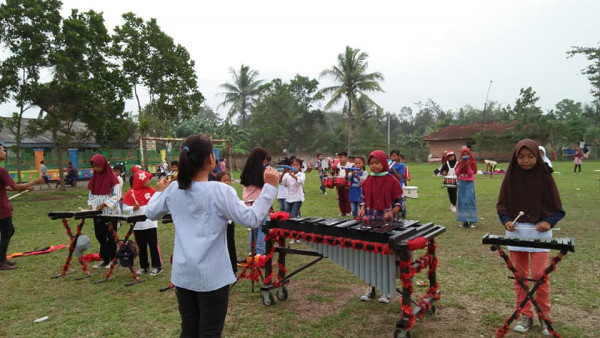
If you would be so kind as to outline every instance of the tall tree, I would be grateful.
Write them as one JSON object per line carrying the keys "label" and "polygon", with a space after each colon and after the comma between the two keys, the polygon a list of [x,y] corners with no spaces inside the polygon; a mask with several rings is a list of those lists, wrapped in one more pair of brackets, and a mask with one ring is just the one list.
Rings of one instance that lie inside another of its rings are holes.
{"label": "tall tree", "polygon": [[592,94],[595,99],[596,107],[596,114],[599,119],[600,117],[600,47],[581,47],[573,46],[571,50],[567,52],[568,57],[572,57],[576,55],[582,55],[586,57],[591,63],[589,66],[582,70],[583,74],[587,75],[593,87],[591,91]]}
{"label": "tall tree", "polygon": [[12,116],[5,119],[4,124],[15,136],[16,146],[16,157],[17,179],[21,183],[21,168],[20,151],[23,132],[23,114],[34,106],[31,101],[32,90],[40,80],[40,73],[48,64],[48,57],[53,41],[59,30],[61,18],[59,11],[61,7],[61,2],[57,0],[9,0],[5,3],[0,5],[0,48],[6,52],[7,58],[0,61],[0,102],[10,99],[15,102],[18,109]]}
{"label": "tall tree", "polygon": [[242,64],[238,72],[230,67],[230,72],[232,76],[233,82],[221,84],[220,87],[225,91],[220,94],[224,96],[224,100],[217,108],[227,105],[231,105],[228,114],[228,120],[230,120],[234,115],[239,114],[241,121],[241,125],[246,128],[247,124],[247,117],[251,99],[255,97],[259,94],[259,88],[263,81],[258,79],[258,71],[249,69],[251,68]]}
{"label": "tall tree", "polygon": [[348,132],[347,145],[347,152],[351,153],[352,127],[352,115],[360,116],[361,112],[358,109],[357,101],[359,94],[376,105],[366,93],[369,92],[383,92],[379,82],[384,80],[383,76],[380,72],[367,73],[368,65],[367,59],[369,54],[347,46],[345,52],[338,55],[337,65],[334,66],[321,72],[320,76],[332,78],[337,85],[323,88],[318,92],[322,94],[331,95],[330,99],[325,106],[325,109],[329,109],[343,99],[346,99],[347,109]]}
{"label": "tall tree", "polygon": [[124,110],[124,102],[130,95],[131,89],[116,65],[110,62],[109,44],[110,38],[104,24],[103,14],[92,11],[83,13],[73,10],[70,16],[62,21],[61,30],[57,36],[49,57],[53,77],[50,82],[38,84],[33,91],[33,103],[42,109],[39,121],[31,126],[39,132],[50,130],[53,138],[53,147],[56,152],[61,186],[64,190],[64,179],[62,173],[62,155],[66,148],[82,136],[71,128],[76,120],[86,124],[89,134],[95,136],[97,142],[105,146],[122,144],[133,132],[130,117]]}

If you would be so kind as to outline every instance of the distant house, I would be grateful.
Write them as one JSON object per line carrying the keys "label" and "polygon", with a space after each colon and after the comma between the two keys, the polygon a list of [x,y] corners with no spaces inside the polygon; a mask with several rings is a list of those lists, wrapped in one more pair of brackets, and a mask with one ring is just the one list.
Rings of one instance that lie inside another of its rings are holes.
{"label": "distant house", "polygon": [[441,159],[444,151],[451,150],[458,153],[463,146],[471,146],[473,155],[478,159],[491,159],[503,161],[509,161],[513,152],[513,144],[507,141],[500,141],[506,144],[497,144],[489,149],[482,149],[481,152],[475,143],[474,135],[483,130],[489,130],[498,135],[504,134],[512,130],[516,122],[509,123],[487,122],[479,122],[463,125],[451,125],[425,136],[420,140],[428,142],[429,146],[430,158],[435,159]]}

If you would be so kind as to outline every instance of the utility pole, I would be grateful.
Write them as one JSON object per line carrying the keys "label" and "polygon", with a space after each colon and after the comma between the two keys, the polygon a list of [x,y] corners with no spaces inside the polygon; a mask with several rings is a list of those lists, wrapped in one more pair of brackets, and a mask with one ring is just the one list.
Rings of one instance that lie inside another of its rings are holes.
{"label": "utility pole", "polygon": [[[481,130],[485,130],[485,115],[487,107],[488,99],[491,86],[493,81],[491,80],[490,80],[487,92],[483,110],[482,114],[483,124],[483,129]],[[482,159],[481,154],[482,146],[480,143],[479,148],[479,160],[481,160]]]}
{"label": "utility pole", "polygon": [[388,111],[388,122],[387,139],[387,153],[389,154],[391,150],[390,149],[390,114]]}

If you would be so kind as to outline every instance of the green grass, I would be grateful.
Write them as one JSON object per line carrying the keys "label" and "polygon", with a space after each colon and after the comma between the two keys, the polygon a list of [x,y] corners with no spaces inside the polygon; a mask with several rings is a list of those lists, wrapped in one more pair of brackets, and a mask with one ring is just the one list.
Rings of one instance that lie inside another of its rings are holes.
{"label": "green grass", "polygon": [[[168,285],[170,272],[169,258],[172,252],[173,230],[172,225],[159,225],[159,235],[166,272],[156,277],[145,277],[147,282],[130,287],[123,286],[131,280],[127,269],[118,268],[108,283],[92,284],[104,271],[92,270],[93,279],[75,280],[77,274],[61,279],[50,279],[51,275],[59,273],[68,250],[61,250],[50,254],[17,258],[19,270],[0,272],[0,336],[178,336],[180,322],[176,299],[172,291],[161,293],[157,289]],[[495,213],[495,206],[502,177],[486,178],[477,176],[476,189],[480,221],[476,229],[461,229],[450,210],[446,191],[440,187],[442,178],[432,176],[433,164],[409,164],[413,180],[411,184],[419,187],[419,198],[408,200],[408,218],[445,225],[448,230],[438,238],[440,263],[438,275],[442,297],[436,304],[437,314],[418,320],[412,334],[419,337],[474,336],[490,337],[514,307],[514,293],[508,270],[497,254],[481,243],[481,237],[487,232],[499,234],[504,233]],[[391,336],[400,312],[398,300],[384,306],[376,302],[364,303],[357,300],[364,290],[364,282],[329,260],[323,260],[312,267],[294,276],[288,286],[289,298],[269,307],[262,306],[257,285],[253,294],[250,281],[240,280],[232,291],[224,335],[239,337],[273,336],[282,337],[329,337],[333,336],[356,337]],[[600,239],[598,224],[600,199],[599,194],[600,162],[586,161],[583,175],[572,175],[570,162],[555,162],[555,177],[567,215],[559,224],[561,231],[555,232],[555,237],[575,237],[576,252],[568,254],[551,276],[553,309],[551,315],[559,332],[569,337],[588,337],[597,335],[598,314],[600,310],[600,268],[597,257]],[[63,192],[36,191],[16,198],[13,202],[16,231],[8,252],[25,251],[48,245],[67,243],[67,237],[60,221],[50,221],[46,212],[60,210],[75,210],[85,206],[88,191],[81,187]],[[324,196],[319,191],[317,174],[313,171],[307,175],[306,200],[302,208],[302,216],[335,217],[338,213],[335,189]],[[239,226],[236,230],[238,256],[247,254],[248,231]],[[289,255],[287,261],[288,272],[307,262],[312,258]],[[86,224],[83,231],[92,238],[92,252],[99,250],[90,224]],[[49,316],[47,321],[33,325],[33,319]],[[536,326],[527,337],[536,337],[540,332]],[[240,192],[241,186],[233,184]]]}

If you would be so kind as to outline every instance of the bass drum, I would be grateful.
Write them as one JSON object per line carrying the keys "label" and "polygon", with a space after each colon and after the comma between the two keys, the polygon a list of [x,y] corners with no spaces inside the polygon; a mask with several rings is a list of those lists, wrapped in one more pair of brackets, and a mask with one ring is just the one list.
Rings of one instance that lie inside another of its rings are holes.
{"label": "bass drum", "polygon": [[323,158],[325,159],[322,159],[320,163],[321,163],[321,166],[322,170],[326,171],[330,169],[329,162],[327,158]]}
{"label": "bass drum", "polygon": [[312,169],[312,167],[310,163],[306,161],[304,161],[302,166],[301,171],[304,173],[309,173]]}

